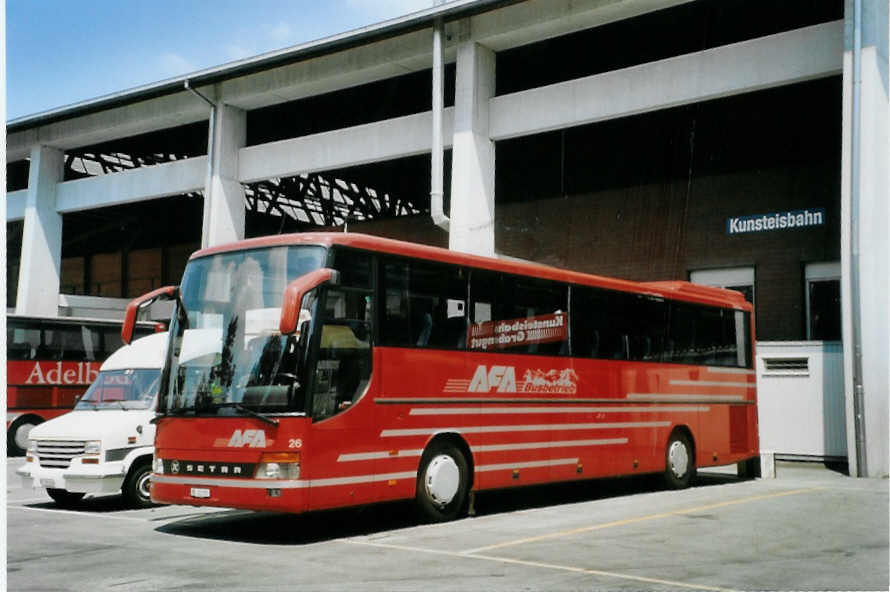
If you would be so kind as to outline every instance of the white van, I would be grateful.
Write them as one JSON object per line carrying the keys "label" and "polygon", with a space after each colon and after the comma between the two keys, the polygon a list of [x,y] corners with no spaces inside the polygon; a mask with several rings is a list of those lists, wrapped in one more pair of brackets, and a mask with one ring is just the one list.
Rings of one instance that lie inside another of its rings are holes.
{"label": "white van", "polygon": [[30,433],[25,465],[17,471],[25,487],[45,488],[50,497],[60,506],[72,506],[87,494],[107,494],[121,491],[130,506],[142,508],[150,506],[150,484],[155,426],[150,423],[154,416],[160,379],[166,353],[168,334],[164,332],[146,336],[120,348],[103,363],[96,379],[75,406],[73,411],[34,427]]}

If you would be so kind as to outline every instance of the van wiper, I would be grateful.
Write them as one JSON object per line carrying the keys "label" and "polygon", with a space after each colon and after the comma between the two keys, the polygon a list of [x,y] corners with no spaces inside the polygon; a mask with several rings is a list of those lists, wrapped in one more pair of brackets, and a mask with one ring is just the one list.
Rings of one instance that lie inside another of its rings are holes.
{"label": "van wiper", "polygon": [[256,418],[262,421],[276,426],[279,425],[279,420],[245,407],[241,403],[235,402],[230,402],[228,403],[222,403],[214,404],[213,406],[218,409],[219,408],[227,407],[235,409],[245,415]]}

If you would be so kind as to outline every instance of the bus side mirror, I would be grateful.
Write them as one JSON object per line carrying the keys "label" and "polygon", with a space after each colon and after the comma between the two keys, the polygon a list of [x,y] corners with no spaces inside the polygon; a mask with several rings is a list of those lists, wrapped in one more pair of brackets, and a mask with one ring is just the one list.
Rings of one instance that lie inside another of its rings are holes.
{"label": "bus side mirror", "polygon": [[134,299],[128,304],[125,315],[125,319],[121,331],[121,335],[122,339],[125,344],[130,344],[132,340],[133,332],[139,312],[159,299],[168,300],[178,298],[178,286],[165,286],[145,294]]}
{"label": "bus side mirror", "polygon": [[299,314],[303,296],[313,289],[327,282],[336,284],[339,279],[339,272],[328,268],[322,268],[304,275],[288,284],[284,292],[279,326],[280,334],[289,336],[297,331],[299,320]]}

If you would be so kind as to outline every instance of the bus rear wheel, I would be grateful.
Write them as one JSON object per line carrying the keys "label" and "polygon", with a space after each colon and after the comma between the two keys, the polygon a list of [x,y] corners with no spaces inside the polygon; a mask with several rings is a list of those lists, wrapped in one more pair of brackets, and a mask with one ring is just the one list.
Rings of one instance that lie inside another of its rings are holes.
{"label": "bus rear wheel", "polygon": [[688,488],[696,472],[694,451],[690,441],[686,434],[681,431],[675,431],[670,437],[667,444],[665,458],[665,481],[669,488],[676,489]]}
{"label": "bus rear wheel", "polygon": [[24,417],[17,420],[9,427],[7,440],[8,456],[23,456],[27,450],[30,431],[42,421],[33,417]]}
{"label": "bus rear wheel", "polygon": [[47,488],[47,493],[56,503],[59,507],[68,508],[75,506],[85,495],[85,493],[79,492],[73,492],[62,489]]}
{"label": "bus rear wheel", "polygon": [[434,444],[425,451],[421,460],[416,489],[416,500],[419,508],[425,518],[434,522],[442,522],[452,520],[459,516],[466,504],[469,485],[468,463],[462,452],[452,444],[443,442]]}

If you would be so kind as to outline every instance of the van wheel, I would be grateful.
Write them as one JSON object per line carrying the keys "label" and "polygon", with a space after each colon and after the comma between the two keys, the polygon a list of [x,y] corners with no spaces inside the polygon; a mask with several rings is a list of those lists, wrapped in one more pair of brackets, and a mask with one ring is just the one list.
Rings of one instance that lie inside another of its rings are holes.
{"label": "van wheel", "polygon": [[125,499],[129,506],[136,508],[147,508],[153,506],[150,496],[150,487],[151,463],[143,463],[133,467],[125,482],[123,489],[123,494]]}
{"label": "van wheel", "polygon": [[665,465],[665,481],[669,488],[676,489],[682,489],[688,487],[696,471],[694,452],[688,437],[683,433],[678,431],[671,434],[666,448]]}
{"label": "van wheel", "polygon": [[67,508],[74,507],[86,494],[82,492],[72,492],[62,489],[47,488],[47,493],[56,503],[59,507]]}
{"label": "van wheel", "polygon": [[431,521],[438,522],[453,520],[463,511],[466,503],[469,483],[468,464],[462,452],[450,443],[436,443],[426,450],[421,460],[416,487],[416,501],[424,517]]}

